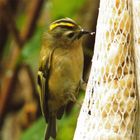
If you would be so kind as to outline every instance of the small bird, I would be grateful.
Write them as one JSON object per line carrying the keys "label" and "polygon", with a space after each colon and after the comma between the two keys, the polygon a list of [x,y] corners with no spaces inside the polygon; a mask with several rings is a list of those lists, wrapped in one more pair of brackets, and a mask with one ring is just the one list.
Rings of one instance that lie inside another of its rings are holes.
{"label": "small bird", "polygon": [[56,119],[61,119],[62,116],[67,105],[71,102],[76,102],[76,97],[77,97],[81,82],[82,82],[83,64],[83,51],[81,43],[81,37],[86,34],[88,34],[92,35],[92,33],[87,31],[84,31],[76,22],[69,18],[62,18],[62,19],[54,21],[54,22],[50,24],[48,31],[44,34],[43,39],[42,47],[40,53],[40,57],[38,73],[37,81],[39,94],[40,98],[41,109],[46,122],[48,125],[47,130],[45,134],[45,140],[49,140],[50,136],[51,137],[55,139],[56,137]]}

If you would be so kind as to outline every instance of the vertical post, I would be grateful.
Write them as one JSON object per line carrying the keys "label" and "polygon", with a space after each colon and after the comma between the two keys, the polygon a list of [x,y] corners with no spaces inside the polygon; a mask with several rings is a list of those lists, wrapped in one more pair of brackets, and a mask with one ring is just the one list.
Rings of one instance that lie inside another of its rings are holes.
{"label": "vertical post", "polygon": [[140,138],[140,1],[138,0],[133,0],[133,24],[134,38],[133,36],[134,40],[134,47],[135,59],[135,63],[136,75],[137,81],[138,99],[139,99],[138,102],[139,103],[138,106],[139,110],[137,120],[138,124],[137,122],[137,134],[136,132],[137,138],[139,140]]}
{"label": "vertical post", "polygon": [[137,106],[138,101],[137,96],[136,83],[136,79],[134,67],[133,42],[132,25],[132,0],[100,0],[99,16],[98,18],[96,35],[95,46],[95,50],[92,62],[92,66],[90,76],[87,87],[85,99],[80,112],[74,137],[74,140],[135,140],[135,133]]}

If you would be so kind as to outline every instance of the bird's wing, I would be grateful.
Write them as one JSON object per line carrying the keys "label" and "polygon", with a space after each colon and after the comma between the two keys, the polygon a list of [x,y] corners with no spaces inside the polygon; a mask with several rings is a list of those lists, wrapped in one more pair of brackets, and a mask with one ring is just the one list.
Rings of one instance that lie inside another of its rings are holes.
{"label": "bird's wing", "polygon": [[50,74],[49,70],[50,71],[51,60],[54,49],[52,49],[52,52],[51,50],[48,56],[45,60],[45,65],[39,67],[37,80],[38,90],[40,98],[40,102],[42,114],[44,115],[46,122],[48,122],[49,115],[48,104],[48,97],[49,91],[48,86],[49,72]]}

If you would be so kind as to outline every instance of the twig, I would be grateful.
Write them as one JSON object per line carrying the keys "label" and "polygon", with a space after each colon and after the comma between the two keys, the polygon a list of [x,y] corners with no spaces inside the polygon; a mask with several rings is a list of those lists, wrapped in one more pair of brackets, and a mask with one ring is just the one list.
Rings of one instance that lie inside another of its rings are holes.
{"label": "twig", "polygon": [[[16,43],[15,47],[13,47],[10,57],[10,62],[8,67],[7,69],[9,70],[4,70],[8,72],[8,74],[6,73],[3,78],[2,83],[2,88],[0,96],[0,116],[2,117],[4,115],[6,108],[6,103],[9,96],[12,90],[15,72],[16,67],[16,63],[19,56],[21,52],[21,48],[23,47],[25,42],[30,39],[30,38],[33,34],[37,20],[39,16],[39,14],[41,10],[44,0],[36,0],[33,4],[32,6],[33,10],[28,16],[27,24],[23,27],[25,27],[23,31],[20,36],[18,31],[16,27],[16,25],[13,19],[12,18],[9,18],[9,23],[12,23],[12,25],[10,25],[11,32],[12,32],[15,38]],[[8,2],[7,0],[6,2]]]}
{"label": "twig", "polygon": [[10,8],[10,6],[8,2],[7,1],[4,3],[0,3],[0,10],[2,18],[7,25],[7,26],[13,35],[18,46],[22,46],[22,42],[20,36],[19,31],[16,26],[14,19],[14,17]]}
{"label": "twig", "polygon": [[21,34],[23,41],[24,42],[25,42],[29,39],[30,39],[33,33],[36,26],[36,23],[38,22],[36,22],[40,14],[41,10],[44,0],[35,0],[30,7],[31,8],[30,12],[31,11],[33,12],[29,13],[28,18],[26,24],[26,26]]}

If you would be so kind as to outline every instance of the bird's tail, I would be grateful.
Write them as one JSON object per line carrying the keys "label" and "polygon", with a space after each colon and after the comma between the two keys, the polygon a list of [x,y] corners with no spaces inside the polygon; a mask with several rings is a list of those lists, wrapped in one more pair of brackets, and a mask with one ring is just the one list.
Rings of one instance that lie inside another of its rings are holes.
{"label": "bird's tail", "polygon": [[54,140],[56,137],[56,117],[54,116],[55,117],[50,117],[48,121],[48,126],[45,133],[45,140],[49,140],[49,139],[51,136]]}

